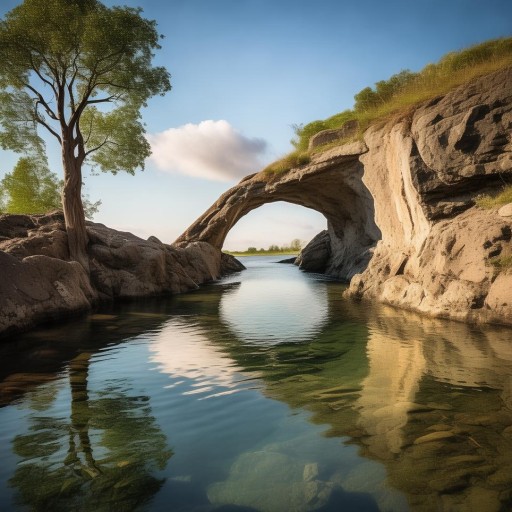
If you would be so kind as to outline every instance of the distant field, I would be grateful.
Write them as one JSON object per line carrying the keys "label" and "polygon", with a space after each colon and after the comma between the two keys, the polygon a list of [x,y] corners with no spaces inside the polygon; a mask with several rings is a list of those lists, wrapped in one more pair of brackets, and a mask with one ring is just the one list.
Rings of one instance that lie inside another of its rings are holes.
{"label": "distant field", "polygon": [[280,256],[298,256],[298,251],[291,252],[285,251],[270,251],[265,250],[261,251],[245,251],[241,252],[233,251],[222,251],[235,257],[244,256],[275,256],[273,255]]}

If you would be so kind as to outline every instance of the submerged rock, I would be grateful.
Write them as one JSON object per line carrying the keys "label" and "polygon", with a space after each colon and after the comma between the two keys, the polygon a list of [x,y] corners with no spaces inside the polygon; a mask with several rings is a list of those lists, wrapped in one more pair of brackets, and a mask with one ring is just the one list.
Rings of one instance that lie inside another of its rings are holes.
{"label": "submerged rock", "polygon": [[232,466],[227,480],[213,484],[208,489],[207,494],[211,503],[218,506],[230,504],[240,506],[251,507],[262,512],[279,512],[290,510],[301,512],[317,510],[327,503],[335,487],[332,482],[324,482],[317,479],[318,473],[318,468],[316,464],[304,464],[293,458],[278,452],[265,451],[243,453]]}

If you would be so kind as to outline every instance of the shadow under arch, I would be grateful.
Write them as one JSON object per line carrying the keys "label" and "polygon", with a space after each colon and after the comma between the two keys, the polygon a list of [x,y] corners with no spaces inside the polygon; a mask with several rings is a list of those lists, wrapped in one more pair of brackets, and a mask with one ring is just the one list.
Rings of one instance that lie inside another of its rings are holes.
{"label": "shadow under arch", "polygon": [[271,176],[264,171],[247,177],[226,192],[174,242],[177,246],[199,241],[206,242],[221,250],[228,233],[239,220],[253,210],[265,204],[282,201],[306,207],[318,211],[326,218],[330,237],[332,258],[328,263],[326,272],[339,278],[348,280],[355,274],[365,269],[370,258],[369,250],[382,236],[374,220],[374,204],[372,196],[362,181],[364,168],[359,159],[361,148],[357,145],[358,149],[346,154],[325,154],[319,159],[306,167],[293,169],[286,173]]}

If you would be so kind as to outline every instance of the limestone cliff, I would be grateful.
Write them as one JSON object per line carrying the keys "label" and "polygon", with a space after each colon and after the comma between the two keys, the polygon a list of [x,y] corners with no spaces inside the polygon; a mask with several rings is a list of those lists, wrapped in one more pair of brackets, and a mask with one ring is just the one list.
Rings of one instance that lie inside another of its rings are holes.
{"label": "limestone cliff", "polygon": [[491,192],[512,181],[512,69],[508,69],[480,78],[444,96],[419,106],[405,119],[370,128],[365,134],[365,142],[369,151],[360,157],[365,170],[363,180],[374,200],[376,222],[382,234],[367,269],[352,279],[348,294],[356,297],[377,299],[383,302],[437,316],[469,321],[486,321],[512,324],[512,273],[497,273],[489,260],[493,257],[512,254],[512,217],[502,217],[494,210],[483,210],[475,205],[475,197],[484,192]]}

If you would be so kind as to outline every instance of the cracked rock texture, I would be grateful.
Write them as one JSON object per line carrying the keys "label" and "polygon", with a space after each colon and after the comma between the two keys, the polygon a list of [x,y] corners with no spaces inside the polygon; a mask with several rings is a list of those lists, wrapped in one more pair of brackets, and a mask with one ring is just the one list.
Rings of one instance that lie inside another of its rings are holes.
{"label": "cracked rock texture", "polygon": [[484,210],[474,205],[476,196],[482,193],[497,192],[505,183],[512,183],[512,68],[477,79],[470,84],[418,107],[408,119],[369,129],[365,134],[365,142],[369,151],[360,157],[365,169],[363,180],[374,199],[376,223],[383,233],[366,270],[352,279],[347,295],[363,298],[372,298],[393,305],[422,312],[431,315],[466,321],[476,321],[512,324],[512,273],[500,272],[492,265],[493,258],[510,256],[512,252],[512,218],[498,214],[498,209]]}
{"label": "cracked rock texture", "polygon": [[0,335],[5,335],[28,328],[40,323],[72,315],[90,309],[99,301],[179,293],[197,288],[199,284],[219,278],[223,273],[237,271],[243,268],[237,261],[204,242],[193,243],[181,248],[164,244],[154,237],[144,240],[130,233],[119,232],[100,224],[88,222],[87,227],[89,237],[90,277],[77,262],[70,261],[62,212],[54,212],[47,215],[0,215]]}

